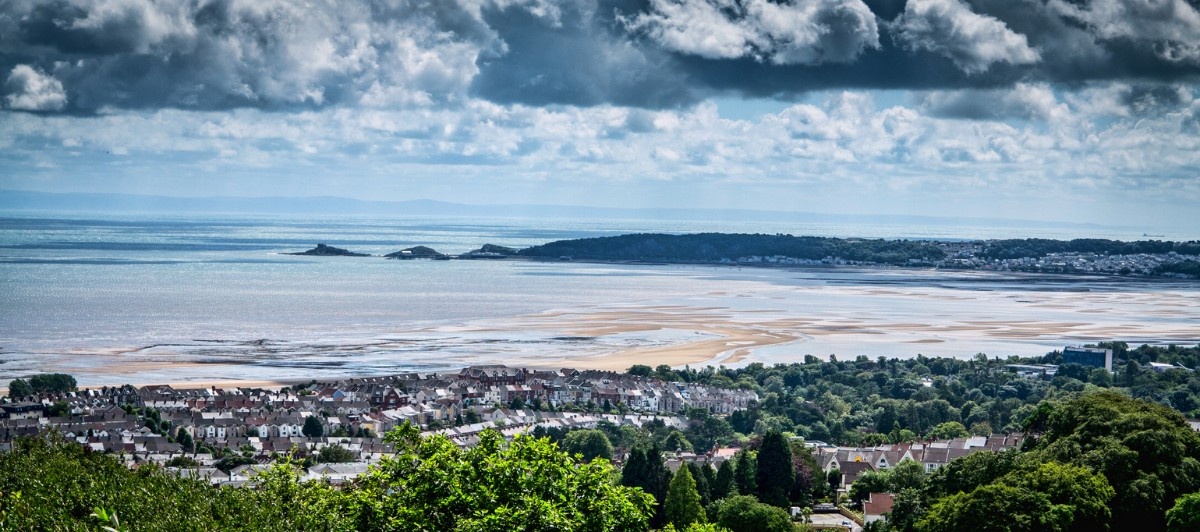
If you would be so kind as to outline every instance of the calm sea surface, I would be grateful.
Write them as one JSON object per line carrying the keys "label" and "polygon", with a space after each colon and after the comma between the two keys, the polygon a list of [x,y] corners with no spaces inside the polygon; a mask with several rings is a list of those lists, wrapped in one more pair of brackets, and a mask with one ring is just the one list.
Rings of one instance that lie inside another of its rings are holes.
{"label": "calm sea surface", "polygon": [[[600,355],[632,345],[679,342],[689,331],[665,331],[588,341],[522,331],[519,317],[557,311],[578,312],[670,305],[724,309],[723,319],[739,320],[744,313],[781,319],[801,315],[850,320],[873,316],[879,327],[915,319],[929,325],[1005,319],[1057,323],[1110,324],[1145,342],[1200,339],[1200,296],[1194,283],[1123,281],[1081,278],[1043,278],[927,272],[751,269],[493,261],[395,261],[378,258],[283,256],[323,243],[377,256],[421,244],[448,253],[461,253],[489,243],[520,248],[561,239],[643,232],[756,232],[851,236],[961,239],[1024,236],[1138,238],[1134,235],[970,228],[837,226],[800,227],[766,223],[541,220],[408,217],[387,218],[169,217],[62,214],[0,214],[0,380],[37,371],[69,371],[91,384],[196,379],[279,378],[377,373],[572,353]],[[912,339],[914,348],[865,336],[806,336],[800,342],[766,350],[751,359],[773,362],[801,358],[805,352],[912,356],[916,352],[968,356],[984,350],[998,354],[1032,354],[1096,334],[1094,330],[1060,326],[1051,333],[1022,338],[954,336],[952,329],[934,339]],[[1079,315],[1099,303],[1103,312]]]}

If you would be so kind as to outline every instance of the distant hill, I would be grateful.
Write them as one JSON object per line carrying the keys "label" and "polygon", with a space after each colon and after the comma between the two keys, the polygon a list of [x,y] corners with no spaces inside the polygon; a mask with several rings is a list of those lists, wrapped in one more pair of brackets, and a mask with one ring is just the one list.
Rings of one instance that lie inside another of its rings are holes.
{"label": "distant hill", "polygon": [[944,251],[934,244],[926,241],[860,239],[849,239],[788,235],[703,233],[682,235],[660,234],[640,234],[558,241],[521,250],[520,256],[551,258],[571,257],[577,259],[688,262],[709,262],[753,256],[769,257],[778,255],[800,259],[819,260],[830,257],[852,261],[871,262],[885,264],[908,264],[910,260],[931,261],[942,259]]}

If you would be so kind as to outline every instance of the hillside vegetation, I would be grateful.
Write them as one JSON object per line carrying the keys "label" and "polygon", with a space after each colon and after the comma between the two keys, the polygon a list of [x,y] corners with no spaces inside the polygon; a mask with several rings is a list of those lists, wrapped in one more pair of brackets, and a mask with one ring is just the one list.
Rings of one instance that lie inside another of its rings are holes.
{"label": "hillside vegetation", "polygon": [[830,256],[845,260],[889,264],[907,263],[911,259],[926,261],[943,258],[943,251],[933,243],[904,240],[862,240],[776,234],[743,234],[701,233],[681,235],[659,234],[632,234],[617,236],[558,241],[524,249],[519,252],[521,256],[551,258],[567,256],[579,259],[690,262],[709,262],[753,256],[785,256],[799,259],[820,260]]}

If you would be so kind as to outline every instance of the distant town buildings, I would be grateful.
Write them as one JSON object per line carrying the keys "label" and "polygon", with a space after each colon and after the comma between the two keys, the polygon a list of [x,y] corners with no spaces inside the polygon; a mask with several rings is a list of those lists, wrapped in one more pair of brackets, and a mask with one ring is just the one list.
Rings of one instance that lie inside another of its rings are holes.
{"label": "distant town buildings", "polygon": [[[508,438],[537,429],[591,428],[602,422],[636,426],[655,420],[682,428],[688,421],[677,414],[691,407],[725,415],[759,400],[756,392],[633,376],[620,373],[570,369],[542,370],[477,365],[453,374],[408,374],[311,383],[277,389],[245,388],[177,389],[167,385],[109,387],[20,399],[0,406],[0,451],[8,447],[15,438],[53,430],[95,451],[119,453],[130,463],[154,462],[164,464],[183,456],[201,465],[179,473],[210,478],[216,483],[240,483],[277,455],[299,450],[303,455],[317,455],[323,447],[337,445],[350,451],[355,458],[351,464],[326,464],[308,470],[308,475],[336,481],[354,476],[392,450],[379,436],[407,421],[423,427],[426,434],[443,434],[461,446],[475,445],[482,430],[495,429]],[[228,450],[253,462],[224,473],[213,467]],[[179,441],[180,430],[198,445],[186,450]],[[319,436],[305,429],[311,417],[319,426]]]}

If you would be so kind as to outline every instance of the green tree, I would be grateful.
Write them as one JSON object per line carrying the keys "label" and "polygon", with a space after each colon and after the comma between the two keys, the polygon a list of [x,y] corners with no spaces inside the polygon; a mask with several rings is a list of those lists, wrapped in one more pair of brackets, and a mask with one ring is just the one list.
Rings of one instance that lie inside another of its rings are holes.
{"label": "green tree", "polygon": [[859,476],[851,485],[848,491],[848,497],[856,507],[861,507],[862,502],[866,500],[871,493],[886,492],[890,492],[890,479],[886,471],[869,471]]}
{"label": "green tree", "polygon": [[639,491],[612,483],[612,467],[601,460],[579,464],[546,440],[517,435],[510,444],[496,431],[484,431],[476,446],[464,450],[443,436],[421,437],[418,428],[406,423],[388,433],[384,440],[395,446],[396,456],[386,456],[361,482],[353,496],[362,509],[357,528],[396,530],[646,530],[646,520],[652,512],[652,499]]}
{"label": "green tree", "polygon": [[573,430],[565,436],[562,442],[562,448],[570,455],[582,455],[583,461],[589,462],[597,458],[609,461],[613,459],[613,446],[604,432],[594,429]]}
{"label": "green tree", "polygon": [[795,473],[790,446],[784,436],[779,431],[770,431],[763,438],[757,457],[755,482],[760,502],[783,508],[790,507],[789,495],[792,489],[795,479]]}
{"label": "green tree", "polygon": [[702,465],[695,462],[686,464],[695,482],[697,491],[700,496],[701,505],[706,506],[712,502],[711,487],[709,480],[713,475],[710,466],[706,464]]}
{"label": "green tree", "polygon": [[70,406],[68,402],[64,401],[57,401],[50,406],[47,410],[47,415],[51,417],[59,417],[68,416],[70,413]]}
{"label": "green tree", "polygon": [[664,506],[664,510],[667,522],[679,527],[685,527],[693,523],[705,521],[704,511],[699,493],[696,488],[696,484],[689,467],[681,466],[674,475],[670,483]]}
{"label": "green tree", "polygon": [[74,377],[68,374],[56,373],[51,374],[39,374],[30,378],[28,382],[29,385],[35,393],[63,393],[75,391],[77,387],[77,383]]}
{"label": "green tree", "polygon": [[969,436],[970,434],[961,422],[953,421],[949,421],[936,425],[930,432],[930,437],[940,440],[948,440],[958,438],[964,438]]}
{"label": "green tree", "polygon": [[655,510],[651,519],[651,527],[660,528],[667,523],[663,506],[671,478],[671,472],[666,468],[661,451],[655,442],[648,448],[636,447],[631,453],[629,458],[623,468],[621,476],[621,485],[639,488],[644,492],[652,496]]}
{"label": "green tree", "polygon": [[759,502],[752,496],[734,496],[714,503],[717,524],[733,532],[794,532],[794,527],[787,512],[780,508]]}
{"label": "green tree", "polygon": [[322,463],[345,463],[354,461],[358,458],[354,452],[339,445],[326,445],[319,450],[315,461]]}
{"label": "green tree", "polygon": [[320,420],[315,415],[308,415],[305,419],[302,429],[302,435],[309,437],[321,437],[324,433],[324,427]]}
{"label": "green tree", "polygon": [[679,430],[672,430],[665,439],[663,443],[663,448],[668,451],[675,452],[690,452],[694,449],[691,443]]}
{"label": "green tree", "polygon": [[959,493],[946,497],[935,503],[917,524],[917,529],[923,532],[957,532],[961,531],[986,532],[1004,532],[1043,531],[1047,532],[1066,531],[1070,520],[1071,508],[1053,505],[1045,494],[996,483],[979,488],[969,494]]}
{"label": "green tree", "polygon": [[936,470],[929,477],[926,489],[932,498],[937,498],[959,492],[969,492],[981,486],[992,483],[1015,469],[1018,451],[1011,450],[999,453],[977,452],[955,460]]}
{"label": "green tree", "polygon": [[736,494],[732,460],[725,460],[718,468],[712,490],[712,498],[715,500],[723,499]]}
{"label": "green tree", "polygon": [[1200,530],[1200,491],[1180,497],[1172,508],[1166,513],[1168,532],[1192,532]]}
{"label": "green tree", "polygon": [[181,426],[177,431],[175,437],[176,442],[186,451],[190,452],[194,452],[194,441],[191,435]]}
{"label": "green tree", "polygon": [[923,466],[914,460],[904,460],[887,471],[887,491],[894,492],[899,492],[905,489],[922,489],[927,475]]}
{"label": "green tree", "polygon": [[34,395],[34,391],[27,381],[20,378],[10,381],[9,385],[8,396],[13,399],[23,398]]}
{"label": "green tree", "polygon": [[733,469],[735,485],[739,494],[753,495],[757,493],[756,486],[756,481],[757,473],[756,468],[757,462],[752,452],[748,450],[744,449],[737,452],[733,458],[734,464]]}
{"label": "green tree", "polygon": [[1180,413],[1168,407],[1132,398],[1110,390],[1084,394],[1067,401],[1051,406],[1043,424],[1045,429],[1031,449],[1032,459],[1084,466],[1103,475],[1116,493],[1109,505],[1112,511],[1111,525],[1117,530],[1160,529],[1165,528],[1165,513],[1181,495],[1200,491],[1200,436],[1191,430]]}
{"label": "green tree", "polygon": [[645,377],[649,377],[653,374],[654,370],[650,366],[646,365],[639,365],[632,365],[627,371],[628,374],[635,376]]}

